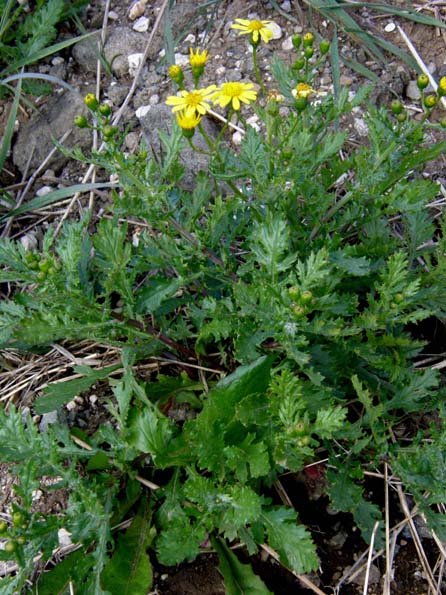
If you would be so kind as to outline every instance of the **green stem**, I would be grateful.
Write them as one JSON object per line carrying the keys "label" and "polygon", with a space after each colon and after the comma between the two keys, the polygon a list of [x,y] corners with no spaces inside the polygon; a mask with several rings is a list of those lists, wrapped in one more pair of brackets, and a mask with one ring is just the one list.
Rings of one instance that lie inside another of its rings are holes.
{"label": "green stem", "polygon": [[255,75],[264,95],[267,95],[267,91],[262,79],[258,65],[257,56],[257,46],[253,44],[253,63]]}

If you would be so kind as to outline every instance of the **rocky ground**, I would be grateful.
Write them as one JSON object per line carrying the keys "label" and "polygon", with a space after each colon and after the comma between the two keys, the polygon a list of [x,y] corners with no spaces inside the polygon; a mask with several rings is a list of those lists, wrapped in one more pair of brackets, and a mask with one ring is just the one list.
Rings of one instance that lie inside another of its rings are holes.
{"label": "rocky ground", "polygon": [[[82,20],[87,31],[98,31],[93,36],[35,66],[38,72],[56,77],[71,86],[71,91],[55,84],[53,94],[34,99],[34,109],[25,106],[20,112],[11,156],[1,175],[1,183],[19,203],[60,188],[91,179],[87,174],[87,167],[72,161],[54,148],[54,138],[70,148],[78,145],[87,152],[96,141],[89,132],[72,126],[74,116],[85,112],[83,98],[87,92],[99,92],[102,99],[109,103],[125,135],[127,150],[133,151],[143,136],[154,151],[158,151],[156,129],[169,129],[172,113],[163,102],[173,90],[166,72],[173,59],[179,64],[187,64],[189,46],[207,48],[212,59],[202,84],[220,83],[226,80],[254,81],[250,45],[229,28],[234,18],[272,19],[277,25],[273,40],[259,51],[260,68],[268,72],[274,53],[289,63],[294,60],[290,35],[308,30],[311,25],[330,40],[334,30],[330,22],[309,11],[306,3],[297,1],[271,2],[236,0],[202,3],[179,0],[170,10],[166,21],[168,1],[107,2],[95,0],[87,7]],[[301,580],[282,568],[265,552],[254,561],[255,568],[276,595],[313,592],[352,595],[363,591],[367,548],[353,529],[348,515],[333,514],[323,493],[323,480],[316,472],[284,480],[284,489],[301,512],[301,520],[311,528],[321,556],[321,573]],[[47,354],[26,359],[4,353],[4,372],[0,374],[2,399],[32,409],[33,400],[45,383],[69,375],[72,361],[58,348]],[[358,23],[365,29],[407,50],[397,26],[402,27],[417,49],[436,80],[446,73],[444,32],[432,28],[360,8],[353,13]],[[356,60],[374,73],[381,83],[375,87],[373,98],[378,104],[388,102],[395,94],[416,111],[419,93],[415,83],[416,73],[400,60],[389,57],[385,65],[371,58],[357,38],[340,32],[339,43],[341,55],[347,60]],[[204,557],[177,569],[158,568],[154,595],[223,595],[224,588],[213,557]],[[37,246],[45,228],[67,217],[76,217],[90,205],[88,196],[75,202],[66,201],[16,218],[4,228],[3,234],[20,240],[27,246]],[[427,593],[425,571],[416,552],[416,540],[405,524],[401,528],[395,558],[395,575],[391,592],[396,595]],[[82,426],[98,424],[105,414],[95,394],[72,403],[66,418]],[[368,595],[382,592],[381,581],[386,562],[380,554],[372,564],[368,581]],[[343,65],[340,82],[354,93],[364,82],[364,76]],[[419,534],[430,564],[435,564],[439,552],[429,533],[420,525]],[[352,136],[358,143],[368,133],[359,110],[350,123]],[[330,91],[332,84],[331,68],[328,62],[317,84],[320,90]],[[429,2],[419,7],[431,16],[443,18],[442,3]],[[379,498],[383,490],[383,478],[370,478],[369,492]],[[10,484],[6,471],[2,475],[3,491],[0,506],[7,506]],[[440,160],[432,173],[441,181],[446,181],[446,165]],[[94,355],[103,362],[115,355],[99,345]],[[394,491],[394,522],[405,519]],[[0,131],[7,118],[8,103],[5,99],[0,106]],[[184,163],[191,171],[204,166],[187,155]],[[94,203],[99,215],[107,195],[99,194]],[[63,502],[40,502],[41,507],[53,510]],[[83,357],[83,346],[70,347],[77,357]],[[98,60],[98,41],[106,62]],[[97,181],[104,175],[99,171],[94,174]],[[396,7],[410,3],[392,2]],[[228,141],[238,143],[237,135]],[[47,417],[39,423],[52,423]]]}

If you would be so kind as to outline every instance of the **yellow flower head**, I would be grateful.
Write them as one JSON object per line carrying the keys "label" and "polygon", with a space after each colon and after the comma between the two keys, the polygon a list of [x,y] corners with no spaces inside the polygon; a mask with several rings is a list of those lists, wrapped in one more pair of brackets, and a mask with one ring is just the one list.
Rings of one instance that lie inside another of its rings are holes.
{"label": "yellow flower head", "polygon": [[168,69],[168,73],[171,80],[178,84],[181,88],[184,78],[184,74],[183,71],[181,67],[175,64],[172,64]]}
{"label": "yellow flower head", "polygon": [[201,115],[194,113],[189,113],[186,111],[180,111],[176,113],[176,118],[178,123],[181,128],[184,135],[188,138],[192,138],[196,127],[197,127],[201,120]]}
{"label": "yellow flower head", "polygon": [[444,75],[440,80],[438,84],[438,91],[437,91],[439,96],[445,96],[446,94],[446,78]]}
{"label": "yellow flower head", "polygon": [[252,43],[256,45],[259,43],[260,37],[267,44],[273,36],[272,30],[267,26],[271,24],[271,21],[251,20],[239,19],[235,19],[235,24],[231,24],[231,28],[236,29],[240,31],[239,35],[250,34]]}
{"label": "yellow flower head", "polygon": [[208,53],[205,49],[202,53],[200,48],[198,48],[194,51],[191,47],[190,50],[189,62],[192,68],[197,68],[204,67],[206,63],[208,58]]}
{"label": "yellow flower head", "polygon": [[256,101],[257,94],[252,83],[230,82],[222,84],[222,86],[211,96],[214,103],[222,107],[224,107],[231,103],[234,110],[239,110],[242,102],[248,104],[252,101]]}
{"label": "yellow flower head", "polygon": [[173,106],[171,111],[175,112],[184,110],[187,115],[192,116],[197,115],[195,114],[204,115],[211,107],[208,102],[211,97],[210,97],[215,91],[217,85],[211,85],[203,89],[195,89],[191,91],[181,90],[179,95],[168,97],[165,103],[168,105]]}
{"label": "yellow flower head", "polygon": [[267,97],[267,101],[283,102],[285,98],[284,97],[277,89],[271,89],[268,93]]}
{"label": "yellow flower head", "polygon": [[309,85],[305,83],[298,83],[296,87],[292,91],[293,96],[296,98],[302,97],[307,98],[311,95],[313,94],[320,95],[326,95],[326,93],[321,91],[318,91],[314,89]]}

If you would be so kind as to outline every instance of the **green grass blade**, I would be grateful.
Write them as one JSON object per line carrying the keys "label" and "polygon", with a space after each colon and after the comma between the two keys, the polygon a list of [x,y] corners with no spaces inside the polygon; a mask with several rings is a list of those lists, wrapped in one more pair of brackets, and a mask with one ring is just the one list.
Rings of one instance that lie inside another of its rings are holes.
{"label": "green grass blade", "polygon": [[70,46],[78,42],[95,34],[95,32],[92,32],[54,44],[35,53],[33,55],[27,56],[13,63],[2,71],[1,74],[3,76],[16,71],[22,67],[38,61],[51,55],[57,53]]}
{"label": "green grass blade", "polygon": [[12,103],[6,124],[2,142],[0,149],[0,171],[3,167],[6,159],[9,153],[11,147],[11,143],[12,137],[14,133],[14,128],[20,99],[21,91],[21,80],[19,80],[15,90],[14,99]]}
{"label": "green grass blade", "polygon": [[332,70],[333,83],[334,95],[336,99],[339,97],[340,89],[341,88],[340,81],[340,60],[338,44],[337,26],[334,24],[333,36],[330,49],[330,58]]}
{"label": "green grass blade", "polygon": [[73,87],[61,79],[58,78],[51,75],[36,73],[26,73],[21,73],[7,77],[6,79],[0,80],[0,85],[5,85],[11,82],[16,80],[29,79],[40,79],[48,81],[53,83],[56,85],[64,87],[67,90],[76,94],[80,93]]}
{"label": "green grass blade", "polygon": [[98,183],[78,184],[66,188],[62,188],[41,197],[36,197],[25,204],[11,211],[7,214],[2,216],[0,219],[2,221],[9,218],[29,211],[36,210],[70,197],[77,193],[84,193],[96,189],[111,188],[115,188],[116,184],[108,182],[109,183]]}

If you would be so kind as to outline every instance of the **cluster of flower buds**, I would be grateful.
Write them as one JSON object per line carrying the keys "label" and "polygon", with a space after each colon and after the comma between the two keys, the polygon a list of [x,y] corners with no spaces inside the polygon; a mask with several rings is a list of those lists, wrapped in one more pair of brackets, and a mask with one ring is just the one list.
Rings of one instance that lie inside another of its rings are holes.
{"label": "cluster of flower buds", "polygon": [[[110,124],[110,118],[112,114],[112,108],[106,103],[100,103],[94,93],[88,93],[84,99],[84,103],[93,115],[98,125],[97,127],[102,133],[104,140],[108,141],[114,138],[118,131],[117,127]],[[97,128],[93,125],[92,125],[84,115],[77,115],[74,119],[74,124],[80,128]]]}
{"label": "cluster of flower buds", "polygon": [[[426,93],[430,81],[428,75],[423,73],[419,75],[416,82],[417,86],[421,93],[421,103],[426,115],[429,115],[437,105],[441,99],[441,98],[446,96],[446,76],[443,76],[439,81],[436,93]],[[407,113],[403,105],[400,100],[396,99],[390,103],[390,110],[399,122],[401,123],[407,120]],[[446,119],[442,119],[440,123],[442,127],[446,127]]]}

